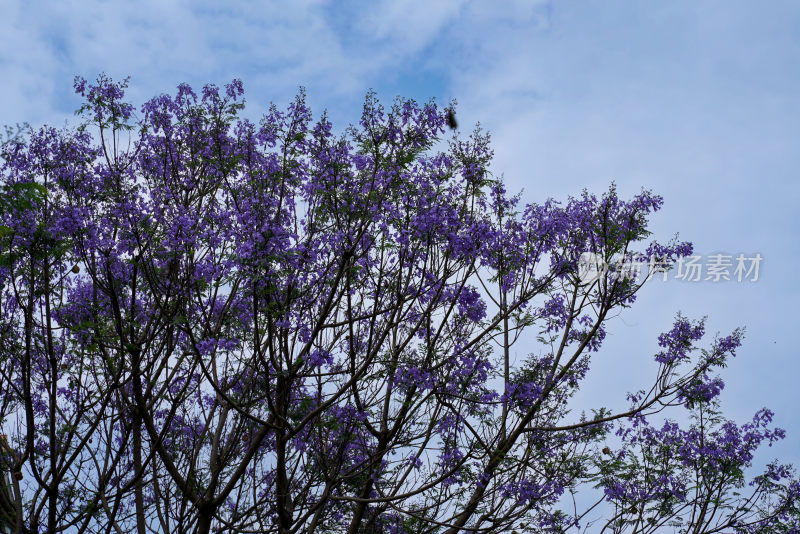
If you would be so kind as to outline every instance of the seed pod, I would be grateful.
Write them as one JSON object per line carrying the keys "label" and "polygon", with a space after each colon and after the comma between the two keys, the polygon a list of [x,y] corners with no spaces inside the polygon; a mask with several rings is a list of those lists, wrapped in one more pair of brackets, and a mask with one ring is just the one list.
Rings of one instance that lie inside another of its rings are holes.
{"label": "seed pod", "polygon": [[71,271],[76,274],[80,272],[80,268],[77,264],[72,267]]}
{"label": "seed pod", "polygon": [[455,114],[452,108],[448,108],[447,110],[446,117],[447,123],[449,127],[453,130],[457,129],[458,125],[455,116]]}
{"label": "seed pod", "polygon": [[603,448],[602,451],[604,454],[611,455],[611,450],[607,446]]}

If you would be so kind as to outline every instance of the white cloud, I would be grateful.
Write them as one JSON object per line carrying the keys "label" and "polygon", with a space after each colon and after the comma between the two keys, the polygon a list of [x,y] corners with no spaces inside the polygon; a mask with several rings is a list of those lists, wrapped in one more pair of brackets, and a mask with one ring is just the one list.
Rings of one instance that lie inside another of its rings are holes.
{"label": "white cloud", "polygon": [[423,47],[440,34],[443,28],[452,23],[466,2],[462,0],[444,0],[433,2],[426,0],[413,0],[405,2],[398,2],[390,0],[384,0],[379,2],[372,3],[363,16],[360,23],[373,38],[392,40],[392,46],[403,52],[407,53],[416,51]]}

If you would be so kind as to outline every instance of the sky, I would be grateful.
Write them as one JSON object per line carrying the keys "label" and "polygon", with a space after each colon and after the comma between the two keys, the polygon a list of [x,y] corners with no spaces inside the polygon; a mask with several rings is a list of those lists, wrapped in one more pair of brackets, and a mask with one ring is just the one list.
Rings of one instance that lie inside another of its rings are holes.
{"label": "sky", "polygon": [[577,400],[585,406],[625,407],[625,393],[650,385],[658,333],[668,330],[677,311],[691,318],[706,317],[709,336],[746,326],[745,344],[722,375],[727,383],[721,400],[725,414],[743,424],[763,405],[775,410],[775,423],[788,431],[787,440],[761,452],[761,463],[774,457],[800,464],[799,352],[797,347],[800,255],[800,179],[800,3],[731,1],[626,2],[413,0],[403,2],[299,0],[283,3],[244,0],[208,1],[2,0],[0,8],[0,126],[19,123],[63,125],[81,104],[72,89],[74,75],[94,79],[101,71],[118,80],[130,75],[129,100],[138,104],[185,81],[196,87],[242,79],[249,112],[258,117],[272,101],[284,108],[302,85],[316,117],[325,109],[338,130],[358,121],[365,93],[372,88],[387,105],[396,96],[446,104],[455,98],[459,123],[465,134],[477,123],[491,133],[495,155],[491,170],[527,203],[578,195],[584,188],[600,196],[614,180],[622,196],[629,197],[646,188],[664,196],[665,206],[652,220],[653,236],[666,241],[676,233],[693,243],[704,267],[715,253],[735,257],[762,255],[757,280],[701,281],[654,280],[642,291],[636,305],[611,321],[604,349],[593,359],[593,367]]}

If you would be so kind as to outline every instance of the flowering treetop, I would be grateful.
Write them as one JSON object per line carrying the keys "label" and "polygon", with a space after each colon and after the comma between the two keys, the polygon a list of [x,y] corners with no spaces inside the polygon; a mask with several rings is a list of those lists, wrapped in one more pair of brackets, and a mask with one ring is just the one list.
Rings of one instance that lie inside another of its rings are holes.
{"label": "flowering treetop", "polygon": [[[488,135],[477,128],[466,140],[453,136],[446,151],[434,151],[454,111],[400,99],[387,110],[369,93],[360,122],[338,137],[324,115],[315,123],[301,92],[285,112],[273,106],[257,124],[239,116],[244,106],[242,82],[195,91],[185,84],[136,108],[125,101],[126,83],[100,76],[95,83],[76,79],[84,122],[75,130],[42,129],[3,144],[0,250],[0,423],[9,437],[2,464],[17,477],[0,512],[20,532],[339,532],[360,533],[564,531],[586,526],[589,512],[561,506],[568,495],[597,486],[609,512],[604,524],[609,531],[651,532],[668,524],[687,532],[788,532],[797,527],[799,487],[789,467],[775,462],[740,495],[755,447],[782,437],[765,409],[743,427],[721,418],[717,401],[723,383],[715,374],[742,342],[740,329],[701,348],[704,326],[679,315],[672,329],[659,337],[658,370],[651,386],[629,395],[630,407],[619,414],[597,406],[590,416],[572,414],[570,403],[605,335],[604,323],[619,309],[630,307],[643,282],[610,271],[587,283],[578,273],[578,258],[588,251],[610,265],[641,252],[669,266],[692,251],[690,243],[648,241],[647,217],[662,206],[662,198],[646,190],[626,202],[611,187],[606,193],[522,206],[487,169],[492,156]],[[683,405],[697,420],[689,429],[651,424],[652,414]],[[511,351],[522,335],[538,340],[537,351],[520,360]]]}

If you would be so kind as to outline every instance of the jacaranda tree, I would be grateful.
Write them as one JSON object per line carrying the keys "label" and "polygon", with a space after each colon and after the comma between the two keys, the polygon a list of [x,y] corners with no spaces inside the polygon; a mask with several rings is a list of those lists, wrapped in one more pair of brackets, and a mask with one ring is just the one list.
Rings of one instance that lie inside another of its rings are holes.
{"label": "jacaranda tree", "polygon": [[[623,532],[798,532],[800,488],[790,467],[773,461],[762,474],[749,479],[755,448],[783,437],[764,409],[743,426],[723,419],[717,399],[723,385],[715,373],[734,354],[742,338],[741,330],[703,342],[704,325],[680,316],[659,339],[658,372],[642,391],[628,394],[629,408],[618,413],[600,407],[579,412],[569,403],[604,340],[606,320],[631,305],[644,281],[616,267],[640,253],[664,269],[692,251],[689,242],[648,243],[647,217],[662,206],[661,198],[647,191],[625,201],[614,191],[522,206],[487,169],[492,156],[488,136],[478,129],[465,140],[453,135],[445,151],[437,151],[453,110],[399,99],[387,110],[368,94],[360,122],[338,137],[324,115],[315,123],[301,93],[284,113],[273,106],[258,124],[243,118],[242,83],[158,96],[137,110],[124,100],[125,85],[102,76],[93,84],[77,78],[83,123],[74,129],[43,128],[3,144],[0,238],[0,421],[3,433],[0,523],[14,532],[451,533],[596,531]],[[579,257],[588,251],[612,267],[595,277],[580,276]],[[572,503],[597,497],[602,523]],[[692,423],[684,428],[662,416],[668,407]],[[521,339],[535,350],[523,358],[515,356]]]}

